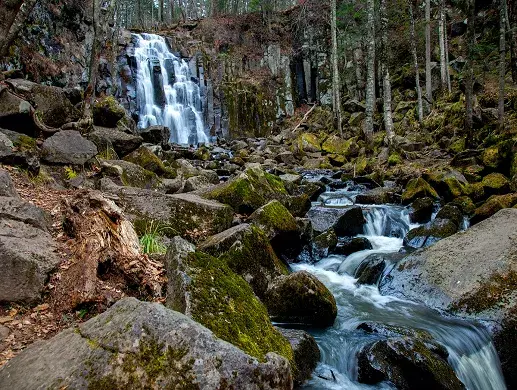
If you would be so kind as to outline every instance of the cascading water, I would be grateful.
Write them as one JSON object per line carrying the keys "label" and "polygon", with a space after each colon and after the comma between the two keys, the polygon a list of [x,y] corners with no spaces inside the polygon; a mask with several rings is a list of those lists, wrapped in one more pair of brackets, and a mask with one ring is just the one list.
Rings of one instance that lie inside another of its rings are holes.
{"label": "cascading water", "polygon": [[[417,225],[410,225],[408,210],[399,206],[385,205],[381,206],[363,206],[363,213],[367,221],[363,236],[368,238],[374,249],[361,251],[348,256],[332,255],[315,264],[303,263],[294,265],[293,270],[306,270],[317,276],[330,290],[335,296],[338,307],[338,316],[333,326],[325,330],[310,331],[316,338],[322,354],[322,359],[312,380],[305,385],[303,389],[394,389],[393,384],[383,383],[373,386],[361,384],[357,380],[357,354],[364,346],[382,337],[374,334],[368,334],[357,329],[358,325],[367,321],[428,331],[436,340],[446,347],[449,353],[449,362],[459,378],[469,390],[502,390],[506,389],[497,354],[487,331],[476,324],[462,320],[442,316],[437,312],[419,304],[388,296],[381,295],[377,286],[356,284],[357,279],[353,276],[361,262],[370,255],[377,253],[397,253],[402,246],[404,234]],[[320,205],[335,207],[341,204],[348,204],[350,199],[354,199],[357,192],[340,190],[336,192],[323,194]],[[343,194],[343,201],[337,201],[339,192]]]}
{"label": "cascading water", "polygon": [[196,145],[202,143],[209,143],[202,118],[202,102],[199,86],[192,79],[188,65],[184,60],[177,57],[170,51],[164,38],[153,34],[134,34],[135,44],[135,56],[137,64],[137,104],[139,112],[138,128],[144,128],[155,125],[162,125],[168,127],[171,131],[171,137],[170,141],[175,143]]}

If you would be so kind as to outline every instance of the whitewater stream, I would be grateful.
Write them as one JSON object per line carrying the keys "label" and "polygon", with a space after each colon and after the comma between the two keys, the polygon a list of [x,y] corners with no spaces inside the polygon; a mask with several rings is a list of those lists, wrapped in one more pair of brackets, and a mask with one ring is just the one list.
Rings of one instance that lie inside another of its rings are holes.
{"label": "whitewater stream", "polygon": [[[293,266],[294,271],[305,270],[315,275],[328,287],[335,297],[338,309],[337,319],[332,327],[321,331],[309,330],[316,339],[320,348],[322,357],[313,377],[303,388],[308,389],[393,389],[393,385],[385,383],[373,386],[357,383],[357,353],[366,345],[383,337],[356,329],[358,325],[366,321],[428,331],[437,341],[447,348],[449,355],[448,361],[468,390],[493,390],[506,389],[500,366],[499,359],[487,331],[479,325],[454,318],[442,316],[437,312],[419,304],[388,296],[382,296],[376,286],[358,285],[354,276],[357,267],[369,255],[376,253],[390,253],[397,252],[402,248],[404,235],[412,228],[418,226],[410,224],[408,209],[393,205],[371,206],[362,206],[367,223],[364,230],[364,235],[371,243],[374,249],[361,251],[348,256],[332,255],[314,264],[300,263]],[[339,190],[326,192],[320,198],[316,205],[328,207],[341,207],[352,204],[357,192],[353,187]]]}
{"label": "whitewater stream", "polygon": [[133,34],[135,45],[135,57],[137,68],[137,104],[139,112],[138,128],[145,128],[156,125],[162,125],[168,127],[171,131],[171,143],[196,145],[209,142],[202,117],[202,101],[199,86],[191,74],[189,67],[186,61],[178,57],[171,52],[164,38],[153,34]]}

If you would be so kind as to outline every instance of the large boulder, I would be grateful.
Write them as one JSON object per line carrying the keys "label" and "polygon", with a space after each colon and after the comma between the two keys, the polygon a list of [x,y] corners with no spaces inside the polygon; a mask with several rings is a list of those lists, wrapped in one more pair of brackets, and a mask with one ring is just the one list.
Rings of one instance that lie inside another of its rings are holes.
{"label": "large boulder", "polygon": [[166,167],[160,158],[147,148],[142,146],[123,158],[123,160],[139,165],[145,169],[154,173],[161,177],[169,178],[172,179],[176,177],[176,172],[169,167]]}
{"label": "large boulder", "polygon": [[303,330],[295,329],[291,329],[277,328],[280,333],[289,341],[293,350],[295,363],[297,368],[296,374],[294,378],[295,386],[298,386],[311,377],[313,372],[321,358],[321,354],[316,341],[311,335]]}
{"label": "large boulder", "polygon": [[143,141],[142,137],[124,132],[116,128],[109,128],[94,126],[94,131],[89,134],[88,137],[97,147],[99,151],[104,154],[104,158],[113,159],[121,158],[123,157],[140,147]]}
{"label": "large boulder", "polygon": [[182,235],[192,236],[201,239],[228,229],[232,225],[233,215],[233,210],[229,207],[215,201],[202,198],[192,193],[169,195],[150,190],[117,186],[105,177],[100,184],[101,190],[118,196],[116,202],[121,206],[135,225],[138,231],[143,232],[150,223],[158,224],[165,235],[169,236]]}
{"label": "large boulder", "polygon": [[52,238],[46,231],[48,222],[40,209],[17,198],[8,198],[2,197],[0,201],[2,210],[0,218],[0,262],[2,271],[0,275],[0,302],[31,303],[40,299],[42,291],[50,273],[59,264],[60,259],[57,253],[57,248]]}
{"label": "large boulder", "polygon": [[414,253],[400,261],[380,283],[380,292],[422,302],[431,307],[458,315],[482,320],[487,322],[494,337],[508,385],[513,388],[517,385],[517,377],[515,369],[517,365],[516,342],[514,331],[517,321],[517,237],[517,209],[503,209],[494,215],[465,231],[444,239],[425,249]]}
{"label": "large boulder", "polygon": [[419,198],[412,202],[409,209],[409,215],[411,223],[428,223],[431,219],[434,208],[434,203],[433,199],[425,197],[426,198]]}
{"label": "large boulder", "polygon": [[9,172],[3,169],[0,169],[0,196],[3,197],[15,197],[15,198],[19,197],[19,196],[15,188],[11,178]]}
{"label": "large boulder", "polygon": [[133,298],[124,298],[104,313],[72,329],[65,330],[50,340],[34,344],[0,369],[0,388],[35,389],[39,388],[52,389],[64,388],[77,389],[136,389],[153,388],[198,389],[230,388],[247,389],[292,389],[292,378],[288,361],[275,354],[267,354],[262,361],[252,357],[230,344],[217,338],[213,333],[186,316],[168,309],[159,304],[140,302]]}
{"label": "large boulder", "polygon": [[263,171],[259,166],[252,165],[239,175],[226,183],[219,185],[204,193],[204,197],[217,200],[222,203],[230,205],[237,212],[245,214],[250,214],[258,208],[273,200],[285,201],[287,197],[287,192],[280,178],[276,176]]}
{"label": "large boulder", "polygon": [[151,144],[164,146],[168,144],[170,140],[170,128],[163,126],[151,126],[145,129],[140,129],[139,132],[140,136],[144,139],[144,141]]}
{"label": "large boulder", "polygon": [[302,324],[318,327],[327,327],[332,325],[337,315],[337,308],[335,299],[331,292],[313,275],[305,271],[300,271],[289,275],[279,277],[272,285],[266,294],[265,302],[272,319],[279,322]]}
{"label": "large boulder", "polygon": [[93,110],[93,117],[94,125],[99,126],[110,128],[115,128],[120,120],[126,116],[126,112],[123,106],[119,104],[115,98],[111,96],[106,97],[98,100],[94,103]]}
{"label": "large boulder", "polygon": [[508,179],[503,175],[499,173],[491,173],[483,178],[481,183],[484,189],[485,196],[498,195],[504,194],[510,192],[510,183]]}
{"label": "large boulder", "polygon": [[415,200],[419,198],[429,197],[433,199],[438,199],[439,197],[435,189],[427,182],[423,178],[419,177],[420,178],[413,179],[409,181],[402,195],[401,200],[403,204],[410,204]]}
{"label": "large boulder", "polygon": [[488,218],[493,215],[497,212],[505,208],[510,208],[517,204],[517,192],[512,194],[500,195],[494,195],[490,197],[487,201],[480,206],[475,209],[474,214],[471,219],[471,224],[475,224]]}
{"label": "large boulder", "polygon": [[266,309],[253,292],[250,286],[243,278],[232,271],[223,259],[218,258],[199,252],[193,252],[194,248],[179,237],[175,237],[168,248],[165,261],[169,280],[166,305],[170,308],[185,314],[214,332],[216,336],[233,344],[252,356],[262,360],[270,352],[276,352],[293,362],[293,357],[292,349],[287,341],[271,324]]}
{"label": "large boulder", "polygon": [[256,295],[260,298],[263,298],[267,289],[274,279],[280,276],[288,273],[287,268],[279,259],[276,255],[272,247],[266,234],[259,227],[246,224],[242,224],[210,237],[198,246],[198,250],[214,256],[218,256],[224,259],[232,271],[242,276],[251,286]]}
{"label": "large boulder", "polygon": [[312,208],[307,214],[307,218],[309,218],[312,224],[314,231],[318,233],[322,233],[333,227],[338,236],[354,236],[363,232],[363,227],[366,222],[359,206],[351,206],[340,208],[330,208],[318,206]]}
{"label": "large boulder", "polygon": [[389,188],[379,187],[360,194],[358,194],[356,198],[356,204],[371,204],[380,205],[388,203],[395,203],[396,199],[397,188]]}
{"label": "large boulder", "polygon": [[45,161],[49,163],[78,165],[83,165],[97,154],[97,148],[95,144],[81,136],[81,135],[78,131],[68,130],[58,132],[46,140],[45,141],[42,146],[42,156]]}
{"label": "large boulder", "polygon": [[155,189],[161,186],[161,181],[155,173],[151,172],[136,164],[122,160],[101,160],[101,164],[102,172],[105,177],[110,177],[117,184],[125,186],[147,189]]}
{"label": "large boulder", "polygon": [[34,122],[33,117],[34,109],[30,103],[14,93],[7,88],[0,88],[0,127],[3,128],[16,131],[21,132],[30,136],[35,136],[38,131],[37,127]]}

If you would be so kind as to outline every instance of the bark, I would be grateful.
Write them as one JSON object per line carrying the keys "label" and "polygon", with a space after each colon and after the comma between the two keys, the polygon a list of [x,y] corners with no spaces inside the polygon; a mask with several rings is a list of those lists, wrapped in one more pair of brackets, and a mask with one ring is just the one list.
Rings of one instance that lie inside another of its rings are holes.
{"label": "bark", "polygon": [[410,20],[410,39],[415,75],[415,79],[417,95],[417,101],[418,107],[417,106],[418,115],[418,119],[421,123],[423,119],[423,110],[422,93],[420,85],[420,81],[418,59],[416,41],[415,26],[415,22],[414,17],[412,0],[407,0],[408,4]]}
{"label": "bark", "polygon": [[362,48],[360,46],[354,50],[353,54],[354,58],[355,70],[357,86],[357,100],[362,101],[364,98],[365,84],[365,80],[363,71],[364,63],[364,56]]}
{"label": "bark", "polygon": [[364,130],[367,141],[371,142],[374,131],[374,125],[373,118],[375,107],[375,14],[375,0],[367,0],[367,74],[366,97],[366,113],[365,126]]}
{"label": "bark", "polygon": [[473,89],[474,79],[473,68],[475,37],[475,0],[468,0],[468,14],[467,37],[467,59],[465,69],[466,77],[465,96],[466,94],[465,104],[466,108],[465,129],[467,137],[467,145],[472,146],[473,130]]}
{"label": "bark", "polygon": [[170,0],[170,14],[171,22],[173,22],[175,18],[175,0]]}
{"label": "bark", "polygon": [[381,65],[383,85],[384,118],[385,128],[388,141],[388,145],[391,145],[394,137],[392,113],[391,100],[391,83],[388,65],[389,50],[388,35],[388,22],[386,6],[386,0],[381,0],[380,5],[381,36],[382,45],[381,58]]}
{"label": "bark", "polygon": [[160,14],[159,18],[161,23],[163,24],[165,22],[164,15],[164,0],[160,0],[159,3]]}
{"label": "bark", "polygon": [[499,65],[499,89],[498,112],[498,121],[500,130],[504,130],[504,112],[505,86],[506,64],[506,0],[500,0],[500,39],[499,50],[500,54]]}
{"label": "bark", "polygon": [[429,105],[431,105],[433,101],[432,90],[432,81],[431,58],[431,9],[430,4],[431,0],[426,0],[425,7],[425,27],[426,49],[426,99]]}
{"label": "bark", "polygon": [[445,8],[444,0],[441,0],[440,4],[439,27],[439,36],[440,58],[441,82],[441,86],[442,90],[448,89],[447,72],[447,68],[448,64],[446,61],[447,56],[445,52],[446,50],[446,46],[445,42],[446,38],[445,23],[446,23]]}
{"label": "bark", "polygon": [[[0,31],[0,58],[7,56],[9,48],[18,35],[21,30],[24,26],[27,18],[32,11],[38,0],[27,0],[23,2],[21,1],[15,3],[15,8],[11,8],[11,18],[7,17],[5,21],[2,23]],[[3,10],[3,7],[0,3],[0,10]],[[6,16],[2,16],[3,19]]]}
{"label": "bark", "polygon": [[331,0],[331,24],[332,46],[332,63],[333,75],[332,80],[333,102],[333,106],[334,118],[337,125],[338,130],[342,137],[342,125],[341,108],[340,85],[340,81],[338,65],[337,38],[337,21],[336,0]]}
{"label": "bark", "polygon": [[450,70],[449,63],[450,65],[449,56],[448,35],[448,31],[446,22],[446,18],[444,21],[445,26],[444,33],[445,50],[446,62],[446,74],[447,86],[449,93],[452,91],[451,84]]}

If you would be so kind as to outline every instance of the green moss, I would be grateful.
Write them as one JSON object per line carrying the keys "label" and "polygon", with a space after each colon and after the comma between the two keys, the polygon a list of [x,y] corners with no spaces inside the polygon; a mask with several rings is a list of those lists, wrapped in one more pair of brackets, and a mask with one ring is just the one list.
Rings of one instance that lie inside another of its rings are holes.
{"label": "green moss", "polygon": [[409,181],[403,194],[401,199],[403,204],[409,204],[414,200],[418,198],[429,197],[436,199],[440,198],[437,193],[432,186],[422,178],[417,178]]}
{"label": "green moss", "polygon": [[492,146],[484,150],[482,157],[483,165],[490,168],[495,169],[500,165],[501,161],[499,150],[500,149],[496,146]]}
{"label": "green moss", "polygon": [[402,163],[402,157],[397,153],[395,152],[391,154],[388,159],[388,165],[391,166],[397,165]]}
{"label": "green moss", "polygon": [[25,135],[21,135],[17,137],[17,138],[13,143],[13,144],[18,150],[23,151],[37,151],[37,147],[36,140],[33,138]]}
{"label": "green moss", "polygon": [[254,213],[249,217],[266,231],[285,232],[297,231],[298,229],[297,223],[295,219],[287,209],[278,201],[274,200],[254,212]]}
{"label": "green moss", "polygon": [[452,204],[457,206],[462,212],[463,214],[470,215],[475,211],[475,205],[471,199],[467,196],[461,196],[452,201]]}
{"label": "green moss", "polygon": [[481,201],[479,200],[485,199],[485,193],[483,184],[480,182],[476,183],[473,183],[469,185],[465,186],[465,194],[472,198],[473,201],[476,202]]}
{"label": "green moss", "polygon": [[172,168],[166,167],[162,161],[153,153],[148,149],[143,146],[124,157],[123,161],[124,160],[136,164],[151,172],[152,172],[159,176],[172,179],[176,177],[176,173]]}
{"label": "green moss", "polygon": [[297,151],[304,152],[316,152],[321,151],[321,146],[322,140],[318,135],[311,133],[301,133],[298,137],[293,144],[296,150],[293,150],[293,152]]}
{"label": "green moss", "polygon": [[214,332],[216,336],[235,345],[251,356],[263,361],[267,352],[275,352],[293,362],[293,352],[289,343],[279,332],[274,329],[264,306],[256,297],[247,282],[241,277],[234,273],[224,259],[218,259],[202,253],[193,253],[186,259],[191,270],[190,275],[193,281],[189,285],[190,294],[194,297],[192,312],[193,318]]}
{"label": "green moss", "polygon": [[482,181],[482,184],[485,189],[502,190],[506,189],[504,188],[509,188],[509,182],[507,178],[503,175],[499,173],[493,173],[484,177]]}
{"label": "green moss", "polygon": [[466,146],[466,142],[465,138],[460,138],[455,141],[450,145],[449,150],[454,153],[459,153],[465,150]]}
{"label": "green moss", "polygon": [[486,202],[475,210],[473,218],[473,222],[478,222],[487,218],[493,215],[500,210],[504,208],[510,208],[517,204],[517,194],[507,194],[505,195],[494,195],[489,198]]}
{"label": "green moss", "polygon": [[345,157],[349,157],[355,146],[357,142],[357,137],[346,140],[336,135],[332,135],[326,139],[322,146],[323,151],[328,152],[326,153],[341,155]]}

